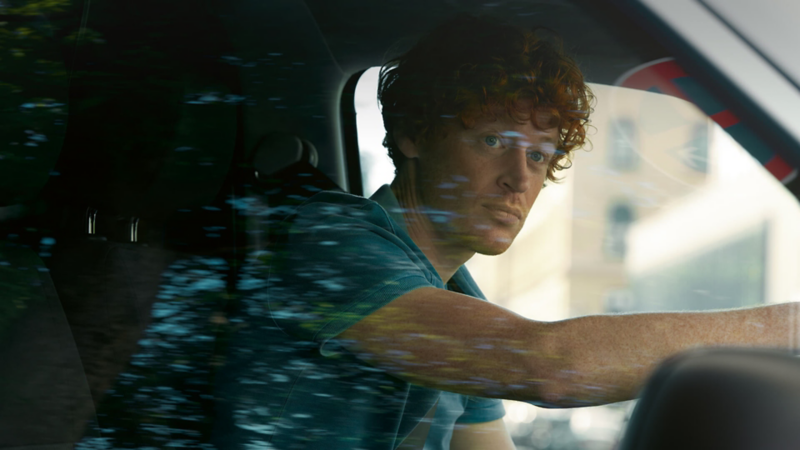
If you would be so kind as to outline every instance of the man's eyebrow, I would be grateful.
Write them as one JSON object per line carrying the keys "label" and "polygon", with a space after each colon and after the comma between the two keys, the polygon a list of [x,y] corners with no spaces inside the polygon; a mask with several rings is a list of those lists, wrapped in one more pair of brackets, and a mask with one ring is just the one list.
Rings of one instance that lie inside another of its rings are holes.
{"label": "man's eyebrow", "polygon": [[541,142],[551,143],[555,144],[559,141],[558,137],[553,137],[552,135],[548,134],[542,138]]}
{"label": "man's eyebrow", "polygon": [[559,137],[557,136],[553,136],[552,134],[545,132],[541,131],[543,132],[539,132],[541,137],[540,141],[538,142],[543,143],[549,143],[555,145],[557,145],[559,141]]}
{"label": "man's eyebrow", "polygon": [[554,145],[552,151],[545,151],[548,161],[556,157],[556,155],[562,155],[566,153],[558,147],[559,138],[548,134],[541,139],[540,144],[545,143]]}

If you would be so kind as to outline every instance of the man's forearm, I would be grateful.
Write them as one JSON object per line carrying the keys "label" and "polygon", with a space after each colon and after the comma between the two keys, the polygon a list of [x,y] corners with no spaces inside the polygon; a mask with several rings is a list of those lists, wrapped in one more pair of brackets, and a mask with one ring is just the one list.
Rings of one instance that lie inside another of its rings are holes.
{"label": "man's forearm", "polygon": [[654,368],[662,361],[672,355],[692,348],[714,346],[766,347],[791,349],[796,347],[798,304],[788,303],[754,308],[724,311],[681,313],[655,313],[591,316],[576,318],[548,324],[550,340],[545,364],[550,368],[542,393],[544,404],[555,406],[573,406],[614,402],[633,398]]}
{"label": "man's forearm", "polygon": [[404,295],[358,322],[339,336],[342,344],[362,359],[413,384],[469,395],[519,400],[557,407],[581,406],[614,402],[632,399],[658,363],[681,351],[704,346],[733,346],[791,348],[795,346],[798,304],[785,304],[738,310],[688,313],[659,313],[589,316],[554,322],[542,322],[526,319],[498,306],[453,292],[432,288],[422,288]]}

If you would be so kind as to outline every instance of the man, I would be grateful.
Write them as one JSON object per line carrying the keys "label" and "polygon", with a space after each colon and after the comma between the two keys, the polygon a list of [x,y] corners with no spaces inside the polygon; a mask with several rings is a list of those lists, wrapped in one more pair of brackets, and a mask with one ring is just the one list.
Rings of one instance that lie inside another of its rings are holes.
{"label": "man", "polygon": [[591,316],[551,323],[531,321],[485,301],[463,265],[474,253],[501,254],[517,235],[546,180],[556,180],[555,172],[569,165],[569,154],[584,143],[592,96],[575,64],[554,47],[530,32],[485,18],[461,17],[439,27],[407,53],[386,65],[381,74],[380,96],[387,133],[385,143],[397,167],[396,179],[369,200],[345,194],[326,192],[314,196],[287,219],[288,230],[270,258],[269,286],[265,293],[244,301],[253,323],[239,335],[239,357],[232,360],[239,382],[230,395],[237,438],[230,440],[251,445],[268,442],[276,448],[377,449],[414,448],[437,449],[514,448],[502,421],[501,397],[553,407],[583,406],[632,399],[657,363],[680,350],[707,345],[787,346],[795,312],[794,304],[712,313]]}

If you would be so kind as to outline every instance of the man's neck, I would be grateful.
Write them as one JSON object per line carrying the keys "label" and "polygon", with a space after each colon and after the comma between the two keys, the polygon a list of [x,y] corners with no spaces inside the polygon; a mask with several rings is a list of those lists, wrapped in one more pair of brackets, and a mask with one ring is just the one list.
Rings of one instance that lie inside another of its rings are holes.
{"label": "man's neck", "polygon": [[425,255],[439,275],[444,283],[448,282],[459,268],[474,255],[473,251],[445,240],[438,234],[428,215],[425,214],[420,194],[415,161],[411,160],[406,162],[397,175],[391,185],[391,189],[403,211],[404,218],[408,234]]}

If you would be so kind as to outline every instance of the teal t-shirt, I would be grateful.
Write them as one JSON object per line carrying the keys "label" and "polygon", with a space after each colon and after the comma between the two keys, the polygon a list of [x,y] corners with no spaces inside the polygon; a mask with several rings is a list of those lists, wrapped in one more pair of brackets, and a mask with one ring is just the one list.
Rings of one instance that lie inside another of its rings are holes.
{"label": "teal t-shirt", "polygon": [[230,420],[219,420],[216,445],[221,448],[312,449],[395,449],[439,401],[424,449],[447,450],[454,427],[460,424],[488,422],[504,417],[501,400],[464,396],[409,384],[359,360],[336,341],[338,335],[363,318],[402,295],[420,287],[451,289],[486,300],[469,274],[462,266],[447,286],[405,231],[402,211],[388,186],[382,187],[371,200],[343,193],[322,191],[303,204],[284,221],[280,237],[267,255],[262,256],[263,267],[245,267],[242,283],[255,282],[267,272],[267,289],[243,290],[253,293],[242,299],[242,311],[229,344],[229,358],[221,378],[219,415]]}

